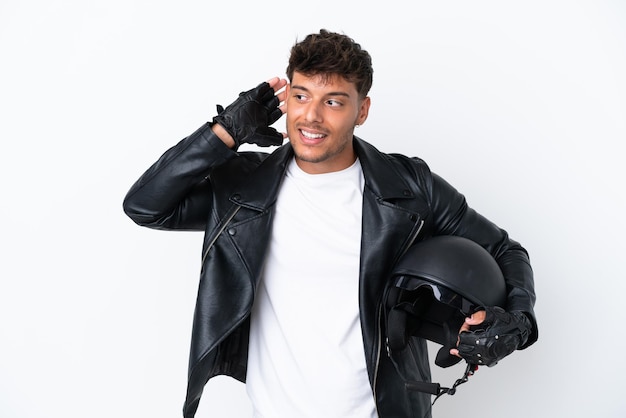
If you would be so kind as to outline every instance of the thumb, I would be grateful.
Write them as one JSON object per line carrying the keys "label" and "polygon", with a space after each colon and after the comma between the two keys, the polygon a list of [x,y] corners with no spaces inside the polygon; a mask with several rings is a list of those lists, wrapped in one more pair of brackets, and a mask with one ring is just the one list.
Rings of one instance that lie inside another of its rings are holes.
{"label": "thumb", "polygon": [[254,135],[248,140],[252,143],[254,143],[260,146],[277,146],[282,145],[284,137],[282,133],[279,133],[276,129],[269,127],[260,127],[256,129]]}

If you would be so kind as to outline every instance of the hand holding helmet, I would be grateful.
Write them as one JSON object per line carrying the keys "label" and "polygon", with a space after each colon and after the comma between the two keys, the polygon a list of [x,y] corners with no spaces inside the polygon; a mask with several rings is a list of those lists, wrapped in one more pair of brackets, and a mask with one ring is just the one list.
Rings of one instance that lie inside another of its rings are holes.
{"label": "hand holding helmet", "polygon": [[444,393],[454,394],[457,386],[467,381],[479,365],[491,366],[515,350],[526,346],[533,331],[533,324],[527,315],[520,311],[507,312],[498,306],[506,306],[507,298],[506,281],[500,268],[493,256],[476,242],[459,236],[435,236],[411,246],[394,267],[385,295],[387,346],[388,355],[400,375],[406,376],[413,372],[410,361],[404,361],[407,348],[414,340],[409,337],[420,337],[442,345],[437,353],[435,364],[441,367],[450,367],[465,358],[467,365],[464,375],[449,388],[442,388],[437,384],[406,378],[407,388],[439,396]]}
{"label": "hand holding helmet", "polygon": [[240,93],[239,97],[225,109],[217,104],[218,115],[213,118],[213,123],[218,123],[228,132],[235,142],[235,150],[243,143],[251,143],[263,146],[281,145],[284,138],[282,134],[269,126],[278,120],[282,115],[282,111],[279,106],[280,100],[271,84],[267,82],[263,82],[256,87],[248,91]]}
{"label": "hand holding helmet", "polygon": [[519,311],[507,312],[499,307],[479,308],[478,313],[484,312],[484,320],[476,325],[463,326],[459,335],[459,342],[456,350],[451,350],[451,354],[457,355],[463,358],[469,363],[480,365],[492,366],[505,357],[526,343],[531,332],[532,325],[529,319],[524,313]]}

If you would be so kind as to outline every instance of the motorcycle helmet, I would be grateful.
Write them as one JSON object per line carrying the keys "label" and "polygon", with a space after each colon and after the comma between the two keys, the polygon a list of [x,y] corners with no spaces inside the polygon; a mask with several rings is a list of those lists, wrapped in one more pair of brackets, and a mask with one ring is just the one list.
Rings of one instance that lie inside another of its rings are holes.
{"label": "motorcycle helmet", "polygon": [[490,253],[474,241],[458,236],[436,236],[417,243],[408,249],[394,267],[386,293],[387,331],[389,350],[403,350],[411,336],[421,337],[442,345],[435,362],[439,367],[448,367],[459,362],[460,358],[449,354],[449,349],[456,346],[458,332],[465,319],[481,306],[504,306],[506,299],[506,288],[503,275],[497,263]]}

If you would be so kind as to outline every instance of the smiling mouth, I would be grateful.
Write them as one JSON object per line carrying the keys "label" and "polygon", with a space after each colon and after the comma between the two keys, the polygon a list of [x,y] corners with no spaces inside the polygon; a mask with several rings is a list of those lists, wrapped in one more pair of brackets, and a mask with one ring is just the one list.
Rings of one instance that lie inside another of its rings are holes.
{"label": "smiling mouth", "polygon": [[305,138],[314,140],[316,139],[320,139],[326,136],[325,134],[319,133],[314,133],[306,131],[302,129],[300,129],[300,132]]}
{"label": "smiling mouth", "polygon": [[305,143],[314,144],[321,142],[327,135],[322,133],[317,133],[309,131],[303,129],[299,129],[300,135],[302,139]]}

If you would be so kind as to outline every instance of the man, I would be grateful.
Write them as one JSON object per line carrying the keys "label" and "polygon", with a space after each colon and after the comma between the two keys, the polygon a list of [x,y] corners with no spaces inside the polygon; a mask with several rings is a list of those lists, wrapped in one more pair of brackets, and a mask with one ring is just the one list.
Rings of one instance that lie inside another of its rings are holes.
{"label": "man", "polygon": [[[369,92],[373,71],[369,54],[346,35],[322,30],[293,45],[285,80],[275,77],[246,92],[204,126],[164,153],[134,184],[124,200],[124,210],[137,224],[159,229],[205,231],[201,273],[192,338],[185,417],[194,417],[205,382],[222,373],[245,382],[256,417],[388,417],[429,416],[430,399],[428,394],[409,391],[386,353],[382,296],[393,265],[411,244],[436,235],[460,235],[484,246],[499,263],[507,282],[507,321],[519,324],[518,348],[526,348],[538,338],[533,309],[535,298],[532,272],[526,251],[501,229],[468,207],[463,196],[416,158],[385,154],[353,135],[354,128],[367,120],[370,104]],[[406,365],[425,380],[430,379],[426,345],[422,340],[415,364]],[[272,152],[237,152],[242,143],[279,147]],[[469,317],[463,331],[484,320],[488,308]],[[270,126],[286,113],[287,134],[281,134]]]}

